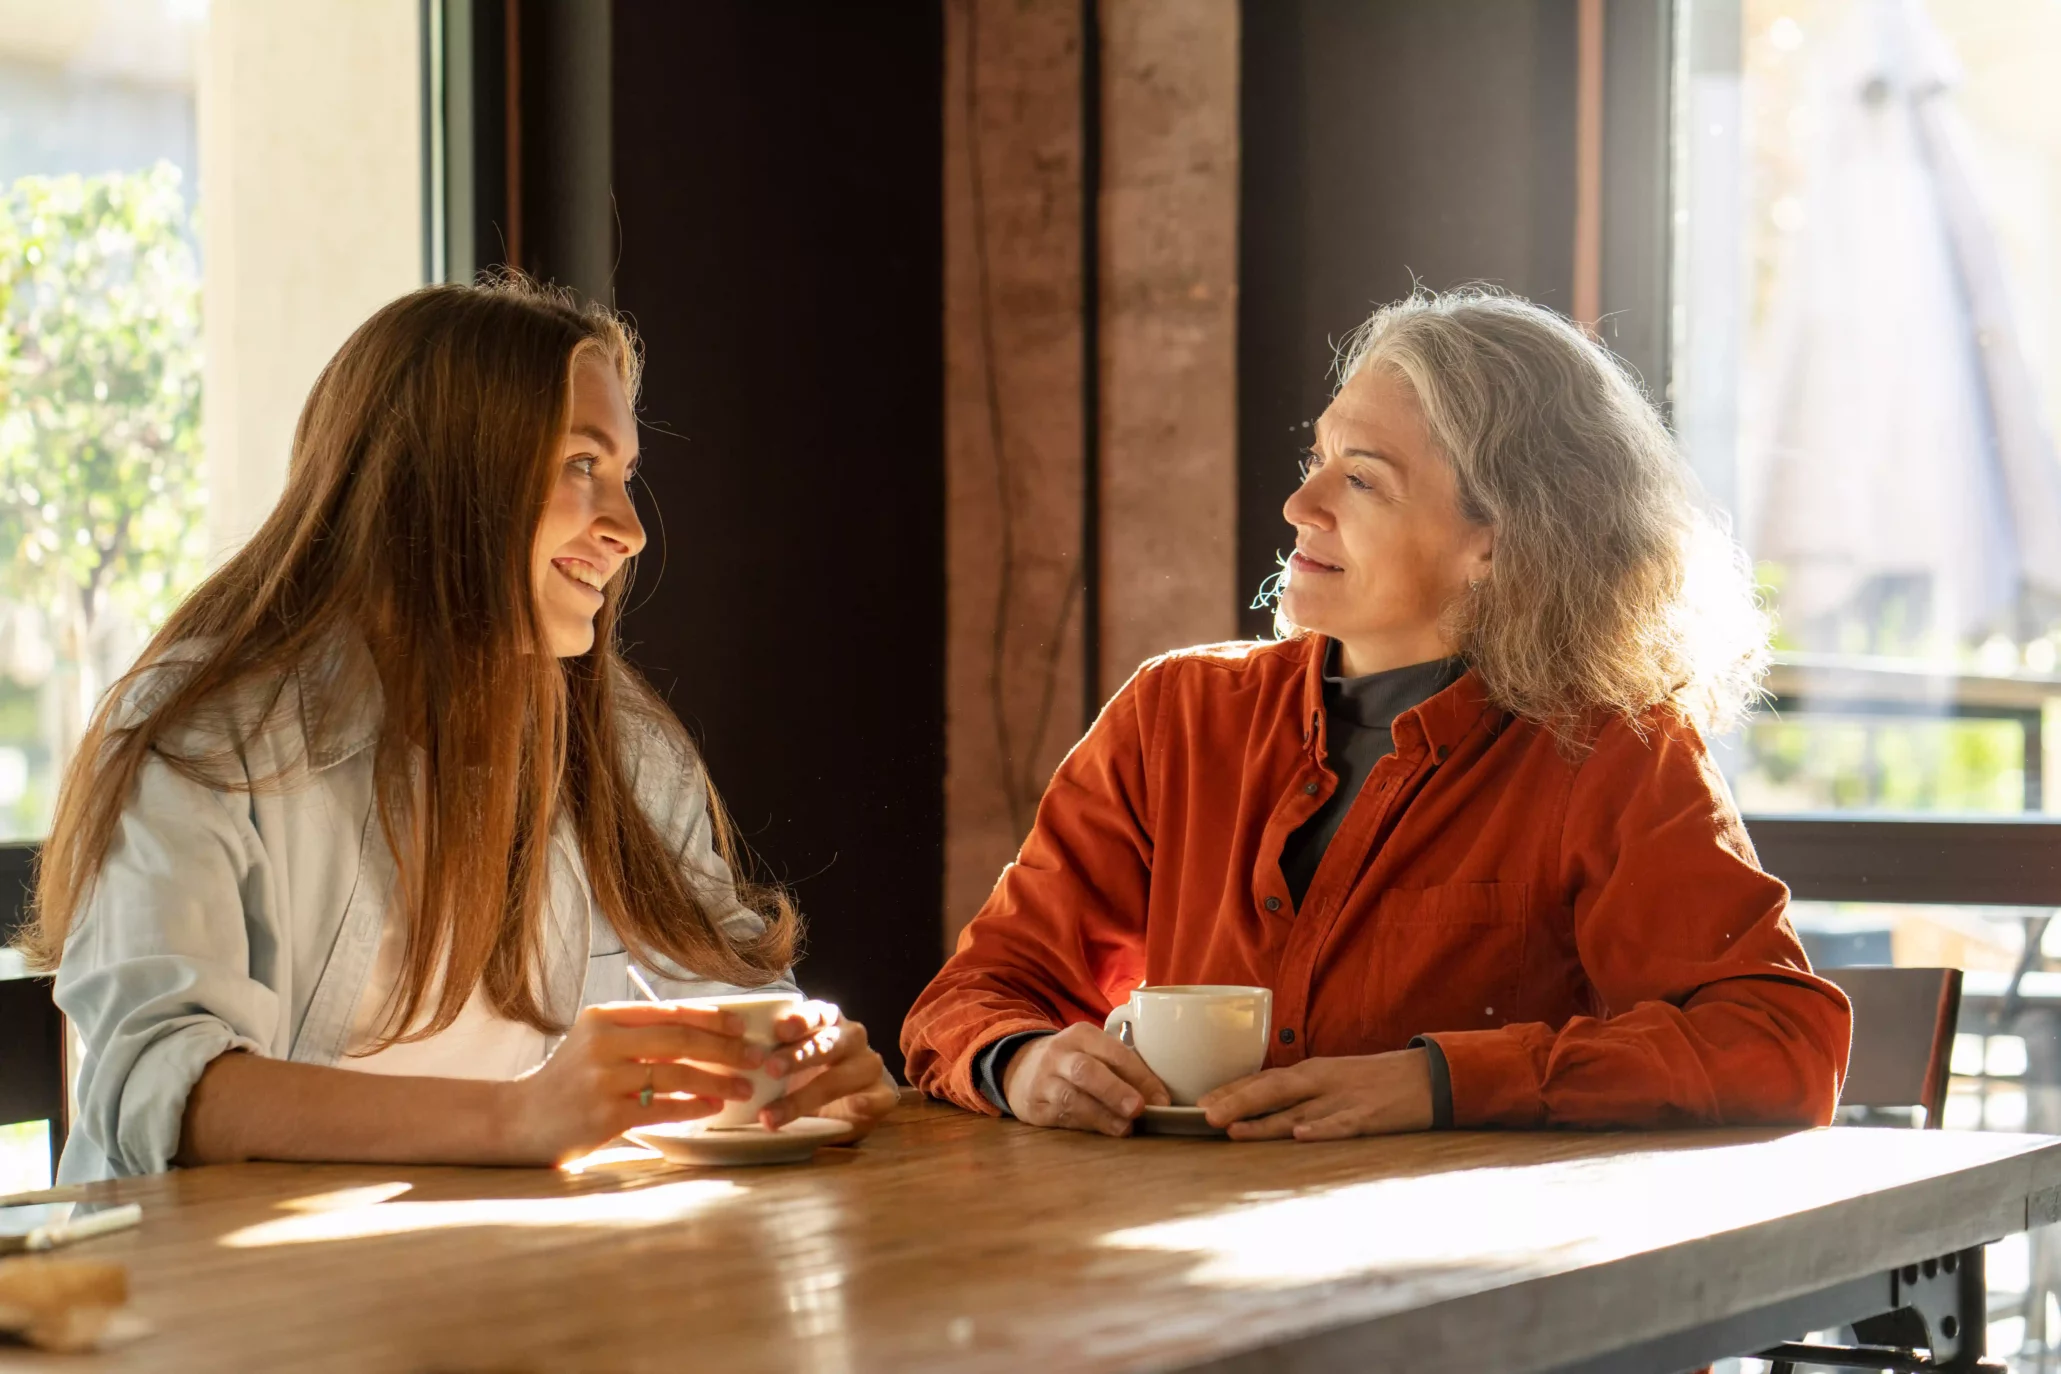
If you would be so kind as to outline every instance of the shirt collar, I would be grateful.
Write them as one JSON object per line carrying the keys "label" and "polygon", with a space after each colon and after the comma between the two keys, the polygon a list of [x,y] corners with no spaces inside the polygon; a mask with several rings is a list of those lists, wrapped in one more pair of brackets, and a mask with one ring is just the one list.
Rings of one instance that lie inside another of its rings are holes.
{"label": "shirt collar", "polygon": [[301,727],[308,745],[308,768],[318,772],[345,761],[376,742],[383,720],[383,695],[378,671],[368,647],[356,631],[343,631],[318,651],[309,655],[296,671]]}
{"label": "shirt collar", "polygon": [[[1471,668],[1455,682],[1426,701],[1396,717],[1392,729],[1398,754],[1413,746],[1448,751],[1485,721],[1492,731],[1500,730],[1508,714],[1489,702],[1478,674]],[[1305,749],[1314,759],[1325,756],[1327,726],[1324,693],[1324,671],[1332,641],[1326,636],[1311,634],[1304,638],[1305,663],[1301,710]]]}
{"label": "shirt collar", "polygon": [[1390,729],[1394,719],[1405,711],[1423,703],[1454,682],[1468,669],[1464,659],[1448,658],[1417,663],[1355,677],[1343,677],[1339,670],[1339,649],[1334,641],[1329,651],[1325,681],[1326,717],[1332,721],[1350,722],[1360,728]]}

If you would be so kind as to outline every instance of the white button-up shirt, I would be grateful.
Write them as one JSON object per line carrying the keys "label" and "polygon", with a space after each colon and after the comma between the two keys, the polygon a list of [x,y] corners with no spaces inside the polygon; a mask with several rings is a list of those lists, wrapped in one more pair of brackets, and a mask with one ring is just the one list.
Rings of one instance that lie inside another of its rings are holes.
{"label": "white button-up shirt", "polygon": [[[301,706],[302,670],[257,727],[231,731],[225,770],[253,781],[284,775],[287,784],[242,791],[203,786],[154,756],[145,763],[91,892],[81,904],[56,977],[56,1001],[82,1040],[77,1112],[58,1173],[61,1183],[163,1171],[177,1151],[187,1097],[208,1063],[236,1049],[305,1063],[335,1065],[344,1053],[388,919],[396,871],[374,807],[373,763],[379,712],[376,693],[364,696],[343,729],[310,732]],[[628,733],[635,796],[730,936],[745,939],[762,929],[762,919],[738,900],[732,875],[715,849],[699,762],[658,728],[647,726]],[[542,989],[552,1018],[567,1023],[584,1005],[632,998],[624,944],[593,900],[576,845],[552,844]],[[643,970],[662,997],[702,996],[735,989],[664,965]],[[152,693],[148,683],[130,695],[134,711],[147,710]],[[791,974],[767,986],[793,991]]]}

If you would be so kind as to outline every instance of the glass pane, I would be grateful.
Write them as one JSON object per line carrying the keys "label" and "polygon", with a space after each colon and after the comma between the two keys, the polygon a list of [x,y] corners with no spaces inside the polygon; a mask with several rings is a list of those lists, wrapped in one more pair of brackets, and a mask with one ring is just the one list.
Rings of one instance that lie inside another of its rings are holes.
{"label": "glass pane", "polygon": [[48,1188],[52,1184],[49,1150],[49,1122],[28,1122],[0,1125],[0,1197]]}
{"label": "glass pane", "polygon": [[2061,184],[2061,10],[2043,0],[1686,0],[1678,98],[1675,368],[1670,390],[1684,449],[1754,560],[1779,626],[1771,705],[1721,755],[1746,810],[2013,813],[2061,808],[2046,781],[2061,692]]}
{"label": "glass pane", "polygon": [[57,772],[75,747],[100,696],[204,568],[207,526],[201,443],[202,353],[195,70],[207,14],[202,0],[139,0],[122,6],[13,7],[0,17],[0,464],[0,840],[38,836],[47,825]]}
{"label": "glass pane", "polygon": [[422,282],[427,271],[423,20],[433,11],[409,0],[209,5],[208,0],[66,0],[59,4],[0,4],[0,841],[39,836],[46,828],[56,781],[99,699],[205,569],[234,550],[270,512],[282,487],[298,410],[325,361],[371,311]]}

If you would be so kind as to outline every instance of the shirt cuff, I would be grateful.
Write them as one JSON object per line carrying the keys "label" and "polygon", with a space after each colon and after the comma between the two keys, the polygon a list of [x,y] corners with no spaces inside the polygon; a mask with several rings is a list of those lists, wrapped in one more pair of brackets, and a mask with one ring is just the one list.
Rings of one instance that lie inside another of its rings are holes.
{"label": "shirt cuff", "polygon": [[1448,1069],[1451,1097],[1452,1123],[1456,1129],[1510,1128],[1535,1129],[1548,1125],[1540,1068],[1535,1065],[1532,1048],[1515,1032],[1542,1027],[1512,1026],[1495,1029],[1436,1032],[1435,1037]]}
{"label": "shirt cuff", "polygon": [[1426,1050],[1429,1069],[1432,1100],[1432,1130],[1452,1129],[1453,1113],[1450,1070],[1443,1050],[1436,1040],[1419,1035],[1411,1040],[1408,1047]]}
{"label": "shirt cuff", "polygon": [[1008,1034],[991,1043],[977,1053],[973,1067],[975,1085],[986,1100],[1005,1116],[1012,1116],[1003,1089],[1004,1074],[1014,1055],[1032,1040],[1053,1033],[1048,1031],[1032,1030]]}

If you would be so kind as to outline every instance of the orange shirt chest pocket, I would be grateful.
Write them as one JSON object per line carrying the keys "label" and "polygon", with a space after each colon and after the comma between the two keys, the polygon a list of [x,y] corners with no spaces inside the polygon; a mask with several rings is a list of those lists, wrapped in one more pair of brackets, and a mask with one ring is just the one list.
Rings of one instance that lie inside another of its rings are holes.
{"label": "orange shirt chest pocket", "polygon": [[1419,1033],[1490,1028],[1515,1020],[1530,927],[1530,884],[1519,882],[1460,882],[1415,889],[1392,889],[1381,894],[1369,920],[1347,956],[1360,963],[1359,1012],[1363,1040],[1368,1051],[1399,1048]]}

